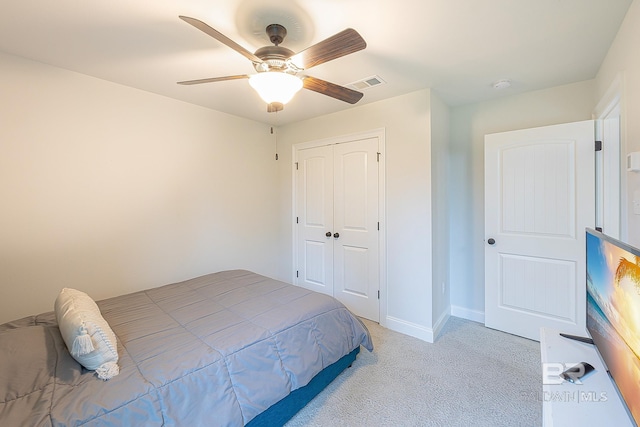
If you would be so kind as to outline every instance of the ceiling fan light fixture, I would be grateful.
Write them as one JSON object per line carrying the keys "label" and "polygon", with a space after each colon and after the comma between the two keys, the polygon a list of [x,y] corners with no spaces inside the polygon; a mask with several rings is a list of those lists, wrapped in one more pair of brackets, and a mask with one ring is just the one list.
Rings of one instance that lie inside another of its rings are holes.
{"label": "ceiling fan light fixture", "polygon": [[253,75],[248,79],[251,86],[267,104],[278,103],[285,104],[290,101],[297,92],[303,87],[303,83],[301,79],[293,75],[281,72],[272,71],[270,72],[264,72]]}

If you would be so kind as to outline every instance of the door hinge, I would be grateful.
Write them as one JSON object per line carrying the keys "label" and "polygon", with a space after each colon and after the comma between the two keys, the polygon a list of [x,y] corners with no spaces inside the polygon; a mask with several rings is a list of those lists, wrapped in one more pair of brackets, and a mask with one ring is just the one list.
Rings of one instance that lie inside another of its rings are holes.
{"label": "door hinge", "polygon": [[380,290],[377,291],[378,299],[380,299]]}
{"label": "door hinge", "polygon": [[296,274],[296,278],[300,277],[299,276],[299,272],[297,269]]}
{"label": "door hinge", "polygon": [[377,225],[377,229],[380,230],[380,222],[378,222]]}
{"label": "door hinge", "polygon": [[602,151],[602,141],[595,141],[595,151]]}
{"label": "door hinge", "polygon": [[295,162],[296,170],[298,170],[298,162]]}
{"label": "door hinge", "polygon": [[377,162],[381,161],[380,160],[381,153],[379,152],[377,152]]}
{"label": "door hinge", "polygon": [[296,217],[296,222],[298,225],[299,221],[299,217]]}

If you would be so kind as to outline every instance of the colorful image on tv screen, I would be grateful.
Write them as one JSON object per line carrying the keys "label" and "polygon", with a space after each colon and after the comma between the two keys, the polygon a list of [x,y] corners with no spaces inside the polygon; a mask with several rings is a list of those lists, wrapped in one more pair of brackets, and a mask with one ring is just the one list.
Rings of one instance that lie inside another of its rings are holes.
{"label": "colorful image on tv screen", "polygon": [[640,257],[618,244],[587,232],[587,327],[629,410],[637,424],[640,420]]}

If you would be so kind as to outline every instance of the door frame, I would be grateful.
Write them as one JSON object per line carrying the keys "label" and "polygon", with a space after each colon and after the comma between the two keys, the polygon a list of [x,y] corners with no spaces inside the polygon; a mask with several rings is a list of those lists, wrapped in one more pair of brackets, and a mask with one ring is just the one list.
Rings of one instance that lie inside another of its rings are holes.
{"label": "door frame", "polygon": [[[622,75],[617,74],[612,83],[595,108],[592,115],[596,122],[596,136],[602,143],[603,152],[596,152],[596,160],[597,218],[596,225],[602,227],[605,233],[621,240],[627,240],[627,184],[623,166],[625,162],[624,153],[626,154],[623,118],[623,96],[624,92]],[[618,124],[617,132],[609,129],[605,124],[611,120],[617,120]]]}
{"label": "door frame", "polygon": [[385,127],[371,130],[298,143],[292,145],[292,163],[291,167],[292,187],[292,232],[292,275],[291,283],[296,283],[297,249],[297,225],[295,221],[297,201],[296,194],[296,187],[297,181],[296,176],[298,157],[298,151],[305,149],[351,142],[371,138],[377,138],[379,155],[378,170],[378,214],[380,226],[378,237],[378,260],[380,296],[379,301],[379,324],[386,327],[387,307],[387,267],[386,244],[386,205],[385,192],[386,188],[385,165],[386,152],[385,135]]}

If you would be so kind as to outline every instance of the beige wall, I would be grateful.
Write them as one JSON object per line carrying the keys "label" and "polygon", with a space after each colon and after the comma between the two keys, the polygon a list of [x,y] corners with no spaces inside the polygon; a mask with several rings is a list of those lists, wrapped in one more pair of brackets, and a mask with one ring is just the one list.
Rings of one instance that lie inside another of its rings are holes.
{"label": "beige wall", "polygon": [[578,83],[506,97],[491,101],[453,108],[451,114],[450,173],[449,185],[450,191],[450,231],[451,235],[450,260],[451,266],[450,270],[452,314],[484,322],[484,134],[535,127],[590,119],[595,103],[594,92],[595,82],[591,80]]}
{"label": "beige wall", "polygon": [[279,220],[277,164],[274,159],[272,139],[267,126],[137,90],[0,53],[0,98],[0,271],[0,323],[23,316],[51,310],[58,291],[63,287],[76,287],[99,299],[230,268],[246,268],[275,277],[280,256],[273,248],[278,231],[274,226]]}
{"label": "beige wall", "polygon": [[[640,46],[640,2],[635,0],[630,7],[619,31],[596,78],[598,100],[606,98],[610,87],[619,81],[619,90],[621,98],[621,121],[622,154],[624,159],[629,152],[640,151],[640,56],[639,52]],[[636,247],[640,247],[640,215],[633,214],[633,200],[640,202],[640,173],[634,172],[626,172],[623,167],[622,179],[624,189],[626,186],[626,200],[622,209],[626,212],[627,223],[622,225],[628,231],[623,238]]]}
{"label": "beige wall", "polygon": [[432,207],[433,268],[432,275],[433,315],[432,319],[434,328],[438,328],[445,323],[450,311],[450,284],[449,271],[450,255],[449,251],[450,241],[449,200],[452,189],[449,184],[450,109],[432,92],[431,101],[431,143],[432,155],[431,168],[433,200]]}
{"label": "beige wall", "polygon": [[292,193],[291,148],[292,144],[351,134],[381,128],[385,128],[386,152],[386,224],[381,225],[387,241],[387,319],[381,320],[391,327],[426,339],[432,331],[432,264],[431,232],[432,208],[431,149],[430,144],[431,134],[430,111],[431,94],[429,90],[422,90],[405,95],[282,127],[280,131],[282,194],[281,209],[286,213],[280,228],[283,236],[282,247],[284,256],[283,275],[292,270]]}

